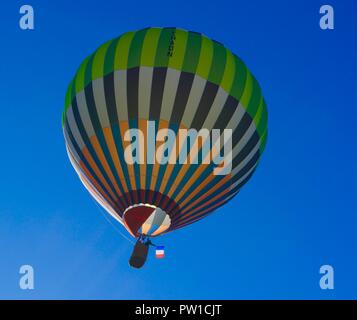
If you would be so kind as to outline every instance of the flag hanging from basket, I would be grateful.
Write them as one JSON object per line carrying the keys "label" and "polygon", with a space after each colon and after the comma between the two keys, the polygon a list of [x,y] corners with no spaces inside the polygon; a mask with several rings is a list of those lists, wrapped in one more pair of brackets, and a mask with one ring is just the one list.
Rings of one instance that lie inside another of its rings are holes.
{"label": "flag hanging from basket", "polygon": [[156,258],[160,259],[163,258],[164,258],[165,254],[164,250],[164,246],[157,246],[156,249]]}

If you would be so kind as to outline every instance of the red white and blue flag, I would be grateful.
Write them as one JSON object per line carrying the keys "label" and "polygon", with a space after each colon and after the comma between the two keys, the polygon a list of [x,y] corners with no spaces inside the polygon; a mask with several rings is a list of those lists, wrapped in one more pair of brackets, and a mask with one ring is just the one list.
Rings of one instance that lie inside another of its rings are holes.
{"label": "red white and blue flag", "polygon": [[164,246],[157,246],[156,249],[156,258],[164,258],[165,255],[164,250]]}

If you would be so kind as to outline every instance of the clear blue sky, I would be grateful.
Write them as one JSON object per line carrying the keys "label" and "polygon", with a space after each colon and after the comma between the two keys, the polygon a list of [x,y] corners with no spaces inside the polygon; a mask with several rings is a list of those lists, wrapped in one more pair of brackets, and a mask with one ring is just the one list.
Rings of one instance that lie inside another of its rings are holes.
{"label": "clear blue sky", "polygon": [[[51,1],[27,0],[35,8],[35,31],[23,31],[18,27],[20,1],[6,0],[0,6],[1,57],[0,62],[1,139],[0,214],[0,298],[28,298],[191,299],[357,298],[357,243],[356,132],[357,109],[356,96],[357,53],[356,32],[357,3],[353,0],[337,1],[186,1]],[[132,246],[105,219],[80,183],[66,155],[61,125],[61,116],[66,88],[80,62],[103,42],[127,31],[148,26],[174,26],[201,32],[223,43],[245,61],[262,86],[269,112],[269,136],[267,146],[258,170],[237,197],[203,221],[164,236],[158,242],[165,245],[167,258],[156,261],[153,251],[145,268],[136,271],[127,265]],[[319,27],[319,7],[326,2],[335,6],[335,31],[322,31]],[[35,268],[35,291],[21,291],[18,286],[19,266],[29,264]],[[329,263],[335,268],[335,290],[323,291],[319,288],[319,267]]]}

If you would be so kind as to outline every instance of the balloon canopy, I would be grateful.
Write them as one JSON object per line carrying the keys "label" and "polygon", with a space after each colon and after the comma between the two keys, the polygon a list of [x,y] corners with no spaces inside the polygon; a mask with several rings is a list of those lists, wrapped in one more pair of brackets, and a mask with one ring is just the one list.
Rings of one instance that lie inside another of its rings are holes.
{"label": "balloon canopy", "polygon": [[63,115],[63,128],[68,155],[83,184],[100,205],[125,226],[129,233],[135,237],[139,235],[156,236],[183,227],[203,218],[234,197],[253,174],[264,149],[267,135],[267,109],[259,84],[241,59],[221,44],[199,33],[175,28],[147,28],[134,32],[128,32],[103,44],[83,61],[68,88]]}

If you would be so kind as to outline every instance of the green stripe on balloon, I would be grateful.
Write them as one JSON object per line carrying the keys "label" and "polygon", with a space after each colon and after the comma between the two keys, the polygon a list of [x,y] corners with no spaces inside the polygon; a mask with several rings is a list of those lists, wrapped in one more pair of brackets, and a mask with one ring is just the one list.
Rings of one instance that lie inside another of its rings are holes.
{"label": "green stripe on balloon", "polygon": [[166,67],[168,66],[169,54],[169,48],[171,39],[174,37],[175,33],[175,28],[163,28],[161,32],[157,47],[156,55],[155,60],[155,67]]}
{"label": "green stripe on balloon", "polygon": [[102,45],[96,50],[93,58],[92,67],[91,79],[92,81],[103,77],[104,73],[104,66],[105,58],[108,48],[113,41],[114,40],[110,40]]}
{"label": "green stripe on balloon", "polygon": [[260,136],[262,136],[265,131],[267,127],[267,119],[268,117],[266,105],[264,100],[263,102],[263,105],[259,122],[257,125],[257,130]]}
{"label": "green stripe on balloon", "polygon": [[243,107],[247,110],[249,103],[250,100],[252,96],[253,90],[253,78],[251,73],[247,70],[247,75],[244,88],[241,96],[239,100]]}
{"label": "green stripe on balloon", "polygon": [[258,83],[254,77],[253,75],[252,78],[252,90],[250,99],[247,106],[246,107],[248,113],[254,118],[256,114],[257,113],[261,98],[262,98],[261,91]]}
{"label": "green stripe on balloon", "polygon": [[188,32],[180,29],[176,29],[175,31],[175,35],[174,39],[170,39],[171,43],[171,55],[168,62],[168,67],[181,71],[184,60],[186,49],[188,34]]}
{"label": "green stripe on balloon", "polygon": [[117,47],[115,51],[114,66],[114,70],[123,70],[127,69],[128,58],[129,50],[131,43],[132,40],[135,34],[134,32],[127,32],[121,36],[118,42]]}
{"label": "green stripe on balloon", "polygon": [[88,61],[90,57],[89,55],[82,63],[77,71],[75,78],[75,84],[74,89],[75,87],[75,93],[77,93],[84,89],[85,83],[85,72]]}
{"label": "green stripe on balloon", "polygon": [[131,68],[140,66],[141,58],[141,51],[143,46],[143,42],[147,31],[149,29],[143,29],[137,32],[136,32],[131,42],[130,48],[129,51],[127,68],[129,69]]}
{"label": "green stripe on balloon", "polygon": [[234,54],[235,62],[235,71],[233,83],[230,90],[229,94],[235,98],[239,101],[240,101],[244,89],[247,76],[247,69],[242,60],[235,55]]}
{"label": "green stripe on balloon", "polygon": [[214,41],[213,42],[213,56],[210,71],[207,80],[215,84],[219,85],[222,80],[223,75],[224,73],[226,62],[226,49],[220,44]]}
{"label": "green stripe on balloon", "polygon": [[111,42],[107,50],[106,54],[104,58],[104,76],[114,71],[115,55],[115,53],[120,37],[118,37]]}
{"label": "green stripe on balloon", "polygon": [[201,35],[197,33],[189,32],[187,42],[182,71],[186,72],[195,73],[196,71],[200,55],[201,49],[201,45],[202,37]]}
{"label": "green stripe on balloon", "polygon": [[146,32],[145,39],[144,37],[141,53],[141,60],[140,65],[150,67],[154,67],[155,57],[157,49],[157,46],[161,32],[162,29],[158,28],[151,28]]}
{"label": "green stripe on balloon", "polygon": [[92,68],[93,60],[95,53],[90,56],[86,65],[84,80],[84,87],[85,87],[90,83],[92,82]]}
{"label": "green stripe on balloon", "polygon": [[196,73],[204,79],[208,80],[209,70],[210,72],[213,56],[213,41],[204,36],[202,36],[201,50],[197,68]]}
{"label": "green stripe on balloon", "polygon": [[222,77],[221,83],[219,85],[228,93],[230,92],[232,87],[236,70],[235,58],[233,54],[227,49],[225,49],[226,53],[226,61],[224,73]]}

